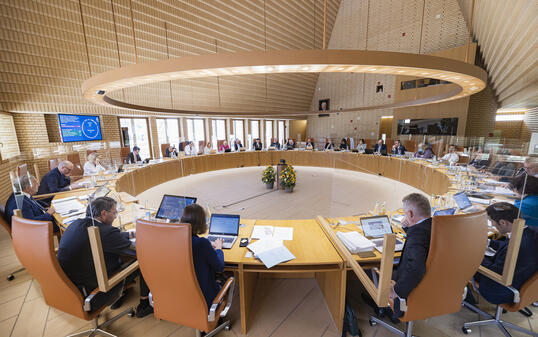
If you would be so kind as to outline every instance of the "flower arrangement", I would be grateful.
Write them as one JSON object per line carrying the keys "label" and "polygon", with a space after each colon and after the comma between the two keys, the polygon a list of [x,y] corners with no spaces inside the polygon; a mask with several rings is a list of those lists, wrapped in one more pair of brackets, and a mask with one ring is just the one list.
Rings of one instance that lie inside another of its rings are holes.
{"label": "flower arrangement", "polygon": [[280,184],[287,189],[293,189],[293,188],[296,184],[296,173],[294,169],[291,165],[287,165],[281,172],[280,177]]}
{"label": "flower arrangement", "polygon": [[275,171],[273,167],[274,166],[268,166],[263,172],[262,178],[262,182],[266,184],[273,184],[275,181]]}

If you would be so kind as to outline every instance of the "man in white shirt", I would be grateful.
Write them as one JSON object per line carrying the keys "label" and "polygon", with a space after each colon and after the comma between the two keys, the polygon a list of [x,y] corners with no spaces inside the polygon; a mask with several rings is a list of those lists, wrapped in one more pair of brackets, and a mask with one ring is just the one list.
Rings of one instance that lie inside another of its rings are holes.
{"label": "man in white shirt", "polygon": [[193,156],[197,154],[192,141],[188,141],[187,145],[185,147],[185,155],[189,156]]}
{"label": "man in white shirt", "polygon": [[445,161],[449,163],[450,164],[454,164],[458,163],[459,159],[459,157],[457,153],[456,152],[456,146],[454,145],[450,145],[449,148],[449,153],[445,154],[441,159],[443,161]]}

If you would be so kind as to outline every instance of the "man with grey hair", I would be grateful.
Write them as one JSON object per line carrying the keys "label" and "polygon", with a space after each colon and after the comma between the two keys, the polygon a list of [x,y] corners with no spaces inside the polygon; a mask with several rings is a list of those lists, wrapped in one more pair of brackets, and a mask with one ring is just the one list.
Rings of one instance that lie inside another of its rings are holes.
{"label": "man with grey hair", "polygon": [[[57,257],[62,268],[68,277],[78,288],[85,297],[98,287],[96,273],[87,228],[96,225],[99,229],[107,272],[109,276],[121,270],[123,262],[119,255],[128,255],[132,256],[136,253],[131,246],[131,239],[136,237],[135,232],[122,232],[112,225],[117,216],[116,201],[109,197],[101,197],[92,201],[87,209],[85,218],[75,220],[67,229],[62,236],[59,247]],[[134,280],[135,277],[140,275],[140,304],[137,308],[136,317],[142,317],[153,312],[148,300],[149,290],[140,273],[136,272],[127,277],[128,281]],[[121,306],[125,294],[110,307],[114,309]],[[101,304],[106,304],[106,301]]]}
{"label": "man with grey hair", "polygon": [[61,161],[57,167],[53,169],[43,176],[37,194],[39,195],[43,194],[56,193],[62,191],[67,191],[73,189],[80,188],[82,185],[78,183],[71,184],[70,174],[73,169],[73,164],[69,161]]}
{"label": "man with grey hair", "polygon": [[[24,196],[21,212],[23,218],[42,221],[51,221],[53,224],[53,231],[58,233],[59,229],[52,215],[56,212],[53,206],[46,208],[33,198],[39,188],[39,184],[37,180],[34,176],[22,176],[14,181],[14,182],[22,192]],[[18,207],[16,202],[15,193],[12,193],[6,202],[5,211],[5,218],[7,223],[11,225],[11,219],[14,214],[14,212]]]}
{"label": "man with grey hair", "polygon": [[412,291],[421,281],[426,271],[426,261],[429,252],[432,220],[430,203],[424,195],[417,193],[411,193],[403,198],[404,219],[401,224],[406,233],[406,238],[399,265],[393,273],[392,280],[392,288],[389,296],[394,302],[395,313],[397,317],[401,317],[403,313],[400,309],[401,299],[406,299]]}

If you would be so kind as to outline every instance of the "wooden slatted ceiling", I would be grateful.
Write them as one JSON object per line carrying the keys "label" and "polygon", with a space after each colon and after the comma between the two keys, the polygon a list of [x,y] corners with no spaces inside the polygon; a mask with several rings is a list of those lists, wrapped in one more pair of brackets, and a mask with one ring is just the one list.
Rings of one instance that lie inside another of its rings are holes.
{"label": "wooden slatted ceiling", "polygon": [[[538,48],[536,32],[538,28],[538,3],[533,0],[517,0],[505,1],[475,0],[475,7],[473,23],[473,35],[480,47],[493,88],[502,108],[532,108],[538,106]],[[458,0],[468,22],[471,10],[472,0]]]}
{"label": "wooden slatted ceiling", "polygon": [[[245,1],[241,0],[208,1],[100,0],[65,0],[59,1],[37,0],[4,0],[0,6],[0,39],[2,50],[0,57],[0,102],[6,112],[65,112],[111,114],[126,111],[93,105],[82,98],[81,83],[92,75],[136,62],[131,25],[131,2],[138,63],[190,55],[253,50],[300,49],[321,49],[323,37],[323,0],[302,0],[298,1],[266,0]],[[224,111],[242,111],[265,112],[297,110],[308,110],[317,80],[317,74],[281,74],[272,76],[254,75],[234,78],[183,80],[141,86],[115,93],[113,97],[131,103],[178,109]],[[327,39],[330,35],[341,0],[327,0]]]}

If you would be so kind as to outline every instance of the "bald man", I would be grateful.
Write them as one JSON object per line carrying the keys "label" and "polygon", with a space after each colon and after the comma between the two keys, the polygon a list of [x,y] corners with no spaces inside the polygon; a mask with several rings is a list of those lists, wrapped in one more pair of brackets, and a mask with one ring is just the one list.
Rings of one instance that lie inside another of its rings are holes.
{"label": "bald man", "polygon": [[39,195],[59,192],[66,191],[80,187],[80,184],[75,184],[71,185],[71,181],[70,177],[69,177],[74,166],[70,161],[62,161],[58,166],[50,171],[42,178],[37,194]]}

